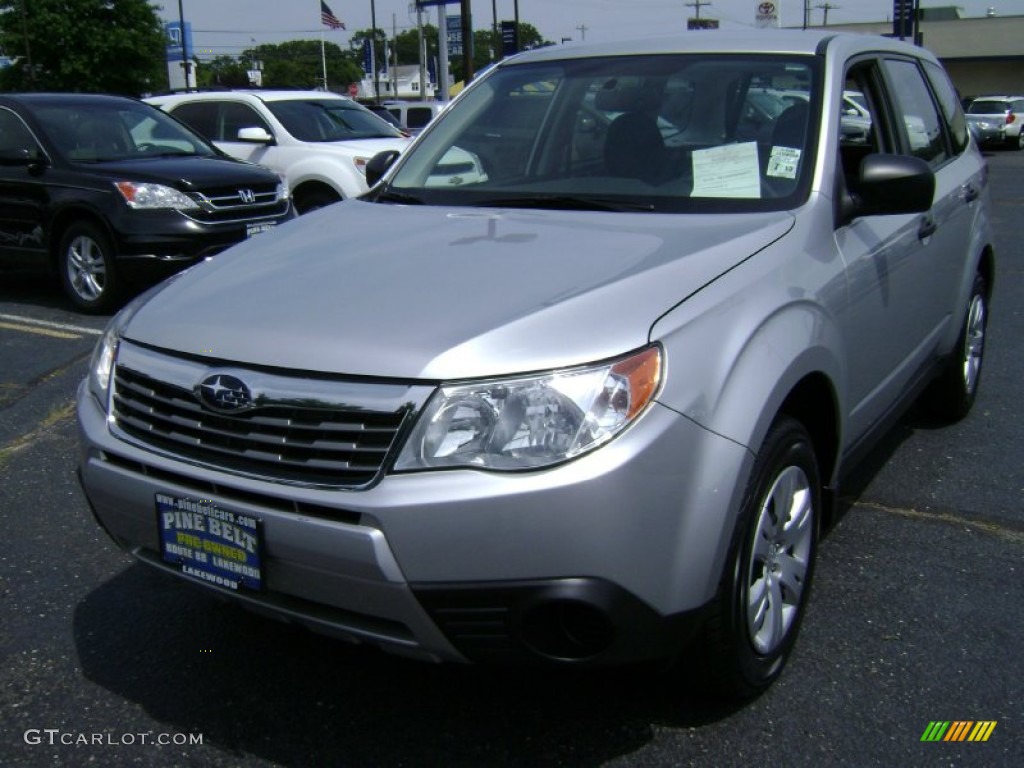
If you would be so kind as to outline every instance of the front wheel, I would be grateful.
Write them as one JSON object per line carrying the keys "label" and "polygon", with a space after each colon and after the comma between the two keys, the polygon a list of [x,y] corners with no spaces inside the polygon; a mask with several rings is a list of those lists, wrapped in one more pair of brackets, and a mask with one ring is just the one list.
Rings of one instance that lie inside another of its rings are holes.
{"label": "front wheel", "polygon": [[818,465],[810,436],[800,422],[788,417],[780,417],[770,430],[756,458],[733,543],[729,563],[707,623],[703,639],[705,685],[714,694],[727,699],[746,699],[764,690],[779,676],[793,647],[808,598],[818,538],[822,494]]}
{"label": "front wheel", "polygon": [[333,204],[341,200],[341,197],[331,190],[325,189],[317,189],[317,190],[301,192],[295,195],[294,202],[295,209],[299,215],[305,214]]}
{"label": "front wheel", "polygon": [[117,300],[119,282],[115,267],[113,246],[101,228],[91,222],[81,221],[69,226],[61,240],[57,259],[59,272],[64,291],[78,308],[89,313],[105,312],[113,308]]}
{"label": "front wheel", "polygon": [[971,410],[976,398],[982,372],[988,313],[987,287],[983,275],[977,274],[974,280],[963,323],[953,354],[938,377],[925,393],[924,406],[935,417],[948,422],[955,422],[965,417]]}

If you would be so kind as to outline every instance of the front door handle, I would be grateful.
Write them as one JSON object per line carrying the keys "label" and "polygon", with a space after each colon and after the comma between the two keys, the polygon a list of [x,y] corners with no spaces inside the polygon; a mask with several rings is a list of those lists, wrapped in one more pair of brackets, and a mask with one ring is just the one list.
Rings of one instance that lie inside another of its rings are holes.
{"label": "front door handle", "polygon": [[931,236],[936,231],[937,227],[934,217],[930,215],[927,215],[922,218],[918,232],[918,240],[924,240]]}

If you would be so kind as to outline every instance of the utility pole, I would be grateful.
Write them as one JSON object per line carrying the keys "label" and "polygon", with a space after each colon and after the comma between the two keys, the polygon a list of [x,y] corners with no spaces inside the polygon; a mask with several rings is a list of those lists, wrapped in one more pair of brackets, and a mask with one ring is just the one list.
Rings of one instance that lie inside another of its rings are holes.
{"label": "utility pole", "polygon": [[474,75],[473,66],[473,37],[471,15],[471,4],[470,0],[461,0],[462,53],[463,67],[463,82],[466,87],[472,80]]}
{"label": "utility pole", "polygon": [[808,27],[810,22],[810,0],[805,0],[803,8],[803,28],[805,31]]}
{"label": "utility pole", "polygon": [[492,32],[492,50],[491,61],[503,59],[503,54],[501,46],[501,36],[499,32],[498,18],[497,14],[496,5],[497,0],[492,0],[492,13],[493,17]]}
{"label": "utility pole", "polygon": [[24,42],[26,59],[26,70],[28,74],[28,81],[31,85],[35,83],[34,69],[32,63],[30,48],[30,39],[27,26],[27,18],[25,6],[25,0],[20,0],[20,9],[22,30]]}
{"label": "utility pole", "polygon": [[698,22],[700,19],[700,13],[701,7],[713,4],[708,0],[695,0],[692,2],[688,2],[685,4],[689,7],[695,7],[695,18]]}
{"label": "utility pole", "polygon": [[819,3],[816,7],[823,10],[823,26],[827,28],[828,22],[828,16],[829,10],[835,9],[839,9],[839,6],[827,2],[823,3]]}
{"label": "utility pole", "polygon": [[581,24],[583,25],[576,26],[575,29],[580,32],[581,36],[581,41],[585,41],[585,34],[588,28],[585,24]]}
{"label": "utility pole", "polygon": [[370,41],[371,75],[373,79],[374,86],[375,104],[380,104],[380,92],[379,73],[377,65],[375,46],[376,46],[376,23],[375,0],[371,0],[371,37]]}
{"label": "utility pole", "polygon": [[[187,48],[183,10],[183,0],[178,0],[181,52],[181,59],[185,86],[185,90],[188,91],[190,87],[190,63],[187,58]],[[22,10],[24,14],[24,3],[22,3]]]}

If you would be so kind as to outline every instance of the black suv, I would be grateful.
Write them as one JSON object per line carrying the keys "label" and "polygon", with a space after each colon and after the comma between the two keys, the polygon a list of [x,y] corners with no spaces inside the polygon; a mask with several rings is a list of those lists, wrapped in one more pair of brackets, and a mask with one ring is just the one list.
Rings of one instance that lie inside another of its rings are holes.
{"label": "black suv", "polygon": [[67,294],[82,311],[110,311],[125,294],[128,283],[152,282],[294,216],[285,182],[273,171],[230,158],[172,117],[147,104],[125,97],[78,94],[15,94],[0,96],[0,264],[23,256],[55,267]]}

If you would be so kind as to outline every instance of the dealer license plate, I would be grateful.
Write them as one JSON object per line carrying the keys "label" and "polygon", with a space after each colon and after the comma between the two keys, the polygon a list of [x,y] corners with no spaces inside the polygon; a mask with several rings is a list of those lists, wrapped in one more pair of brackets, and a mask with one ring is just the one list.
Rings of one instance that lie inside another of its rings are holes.
{"label": "dealer license plate", "polygon": [[264,222],[260,223],[250,223],[246,225],[246,238],[271,230],[275,227],[275,222]]}
{"label": "dealer license plate", "polygon": [[251,516],[224,509],[210,500],[157,494],[155,497],[163,560],[180,567],[183,574],[206,583],[234,590],[244,589],[258,591],[263,589],[262,547],[261,522]]}

